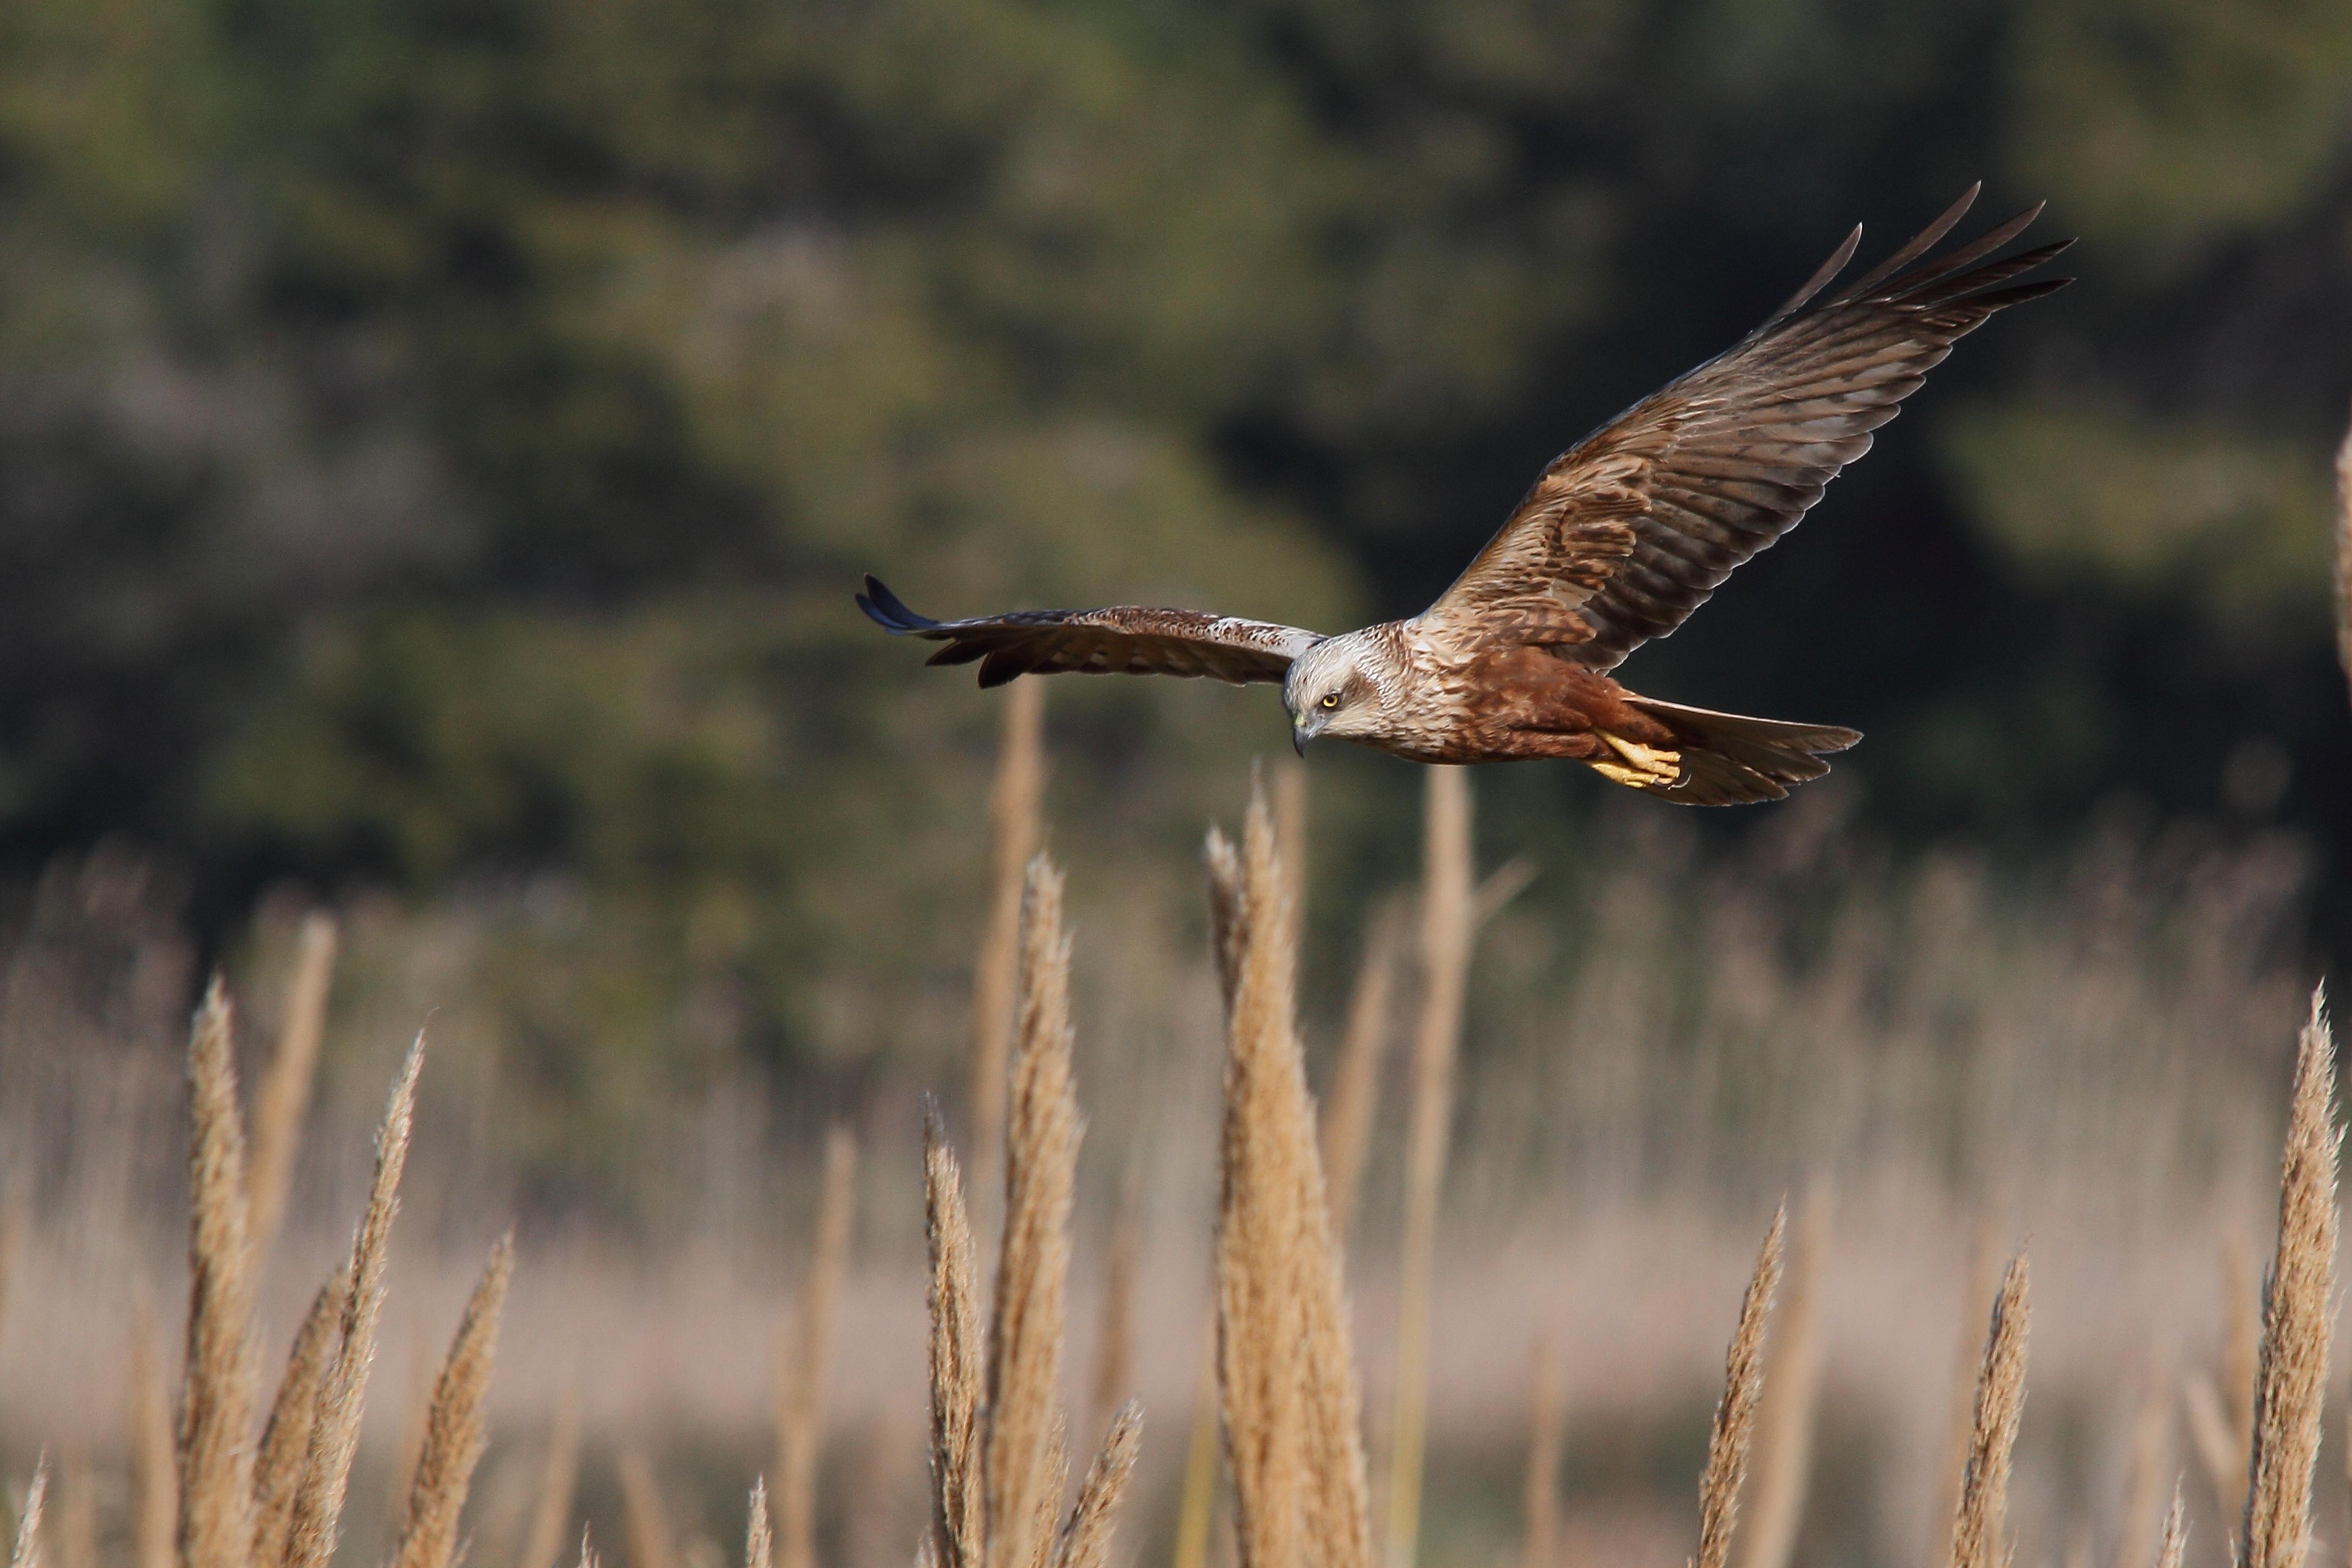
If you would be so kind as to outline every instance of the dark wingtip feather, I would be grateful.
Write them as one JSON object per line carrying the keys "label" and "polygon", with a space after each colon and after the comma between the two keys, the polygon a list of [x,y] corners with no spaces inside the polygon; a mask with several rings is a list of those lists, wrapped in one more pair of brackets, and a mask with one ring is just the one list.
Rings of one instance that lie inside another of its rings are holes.
{"label": "dark wingtip feather", "polygon": [[1848,265],[1858,247],[1863,233],[1863,225],[1857,224],[1849,233],[1843,242],[1804,284],[1768,319],[1767,325],[1784,319],[1800,310],[1833,279]]}
{"label": "dark wingtip feather", "polygon": [[937,621],[911,611],[886,584],[870,573],[864,576],[864,591],[856,595],[857,605],[876,623],[895,635],[917,632],[937,626]]}

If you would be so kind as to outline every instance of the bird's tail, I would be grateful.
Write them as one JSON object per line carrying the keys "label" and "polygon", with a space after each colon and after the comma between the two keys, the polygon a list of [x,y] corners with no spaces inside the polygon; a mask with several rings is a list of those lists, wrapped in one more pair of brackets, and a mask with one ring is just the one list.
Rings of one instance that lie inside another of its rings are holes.
{"label": "bird's tail", "polygon": [[1785,798],[1790,788],[1829,772],[1822,756],[1847,749],[1862,739],[1858,731],[1840,727],[1787,722],[1690,708],[1628,693],[1629,705],[1669,728],[1675,737],[1672,750],[1633,745],[1604,734],[1622,762],[1592,765],[1618,782],[1681,804],[1706,805],[1742,805]]}

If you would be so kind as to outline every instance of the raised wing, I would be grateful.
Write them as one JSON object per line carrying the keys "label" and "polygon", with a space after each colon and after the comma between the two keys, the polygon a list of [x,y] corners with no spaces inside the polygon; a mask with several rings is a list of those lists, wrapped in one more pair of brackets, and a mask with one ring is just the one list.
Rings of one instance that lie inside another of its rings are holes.
{"label": "raised wing", "polygon": [[869,574],[856,602],[869,617],[895,635],[909,635],[947,644],[926,662],[936,666],[982,662],[978,679],[982,688],[1003,685],[1024,674],[1066,672],[1151,674],[1212,678],[1236,684],[1283,681],[1292,661],[1324,637],[1301,628],[1179,609],[1120,606],[1087,610],[1036,610],[949,622],[936,621],[909,610],[886,585]]}
{"label": "raised wing", "polygon": [[1668,384],[1553,461],[1470,566],[1423,616],[1465,638],[1540,644],[1593,669],[1611,669],[1643,641],[1673,632],[1736,568],[1792,528],[1845,465],[1855,460],[1958,340],[2000,310],[2061,288],[2072,279],[2009,282],[2064,251],[2070,239],[1985,262],[2039,216],[2040,205],[1966,246],[1922,262],[1966,212],[1979,191],[1975,185],[1924,231],[1862,279],[1822,303],[1810,303],[1853,258],[1859,227],[1792,299],[1740,344]]}

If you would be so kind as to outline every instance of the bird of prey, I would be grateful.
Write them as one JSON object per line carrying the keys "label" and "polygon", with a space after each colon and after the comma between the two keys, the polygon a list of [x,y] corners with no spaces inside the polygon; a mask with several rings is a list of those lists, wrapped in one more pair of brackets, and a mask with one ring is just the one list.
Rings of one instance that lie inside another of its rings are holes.
{"label": "bird of prey", "polygon": [[1031,610],[941,623],[916,614],[870,574],[856,603],[887,631],[943,643],[930,664],[980,663],[981,686],[1058,671],[1163,674],[1281,684],[1297,746],[1328,734],[1433,764],[1557,757],[1580,761],[1612,781],[1680,804],[1732,805],[1779,799],[1861,738],[1853,730],[1714,712],[1636,695],[1610,674],[1641,643],[1670,634],[1741,563],[1790,531],[1958,340],[2000,310],[2062,288],[2070,279],[2013,282],[2067,248],[2063,240],[1990,260],[2039,216],[2040,205],[1961,247],[1929,256],[1975,200],[1974,186],[1916,237],[1848,288],[1819,300],[1856,252],[1859,226],[1794,296],[1749,336],[1601,426],[1552,462],[1457,580],[1421,615],[1329,637],[1291,626],[1166,607]]}

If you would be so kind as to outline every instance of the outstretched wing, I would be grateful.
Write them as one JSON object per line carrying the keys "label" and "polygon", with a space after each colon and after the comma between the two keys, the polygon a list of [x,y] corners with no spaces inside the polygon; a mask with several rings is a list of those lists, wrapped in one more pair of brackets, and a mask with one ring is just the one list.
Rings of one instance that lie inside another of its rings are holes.
{"label": "outstretched wing", "polygon": [[1957,341],[2001,309],[2062,288],[2070,279],[2010,283],[2067,248],[2068,239],[1989,262],[1982,259],[2018,237],[2042,211],[2040,205],[1953,252],[1921,261],[1969,208],[1975,185],[1923,232],[1849,289],[1818,304],[1811,303],[1853,256],[1860,227],[1792,299],[1745,341],[1623,413],[1549,465],[1500,530],[1423,618],[1465,637],[1540,644],[1594,669],[1610,670],[1643,640],[1670,634],[1739,565],[1792,528],[1844,466],[1855,460]]}
{"label": "outstretched wing", "polygon": [[1301,628],[1178,609],[1125,606],[1084,610],[1036,610],[949,622],[937,621],[912,612],[884,584],[869,574],[856,603],[868,616],[894,635],[910,635],[946,644],[927,661],[935,666],[981,661],[979,682],[984,688],[1004,684],[1024,674],[1070,671],[1209,677],[1237,684],[1283,681],[1293,660],[1324,637]]}

